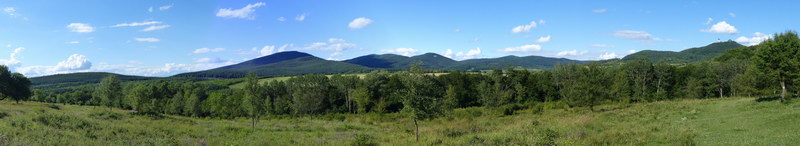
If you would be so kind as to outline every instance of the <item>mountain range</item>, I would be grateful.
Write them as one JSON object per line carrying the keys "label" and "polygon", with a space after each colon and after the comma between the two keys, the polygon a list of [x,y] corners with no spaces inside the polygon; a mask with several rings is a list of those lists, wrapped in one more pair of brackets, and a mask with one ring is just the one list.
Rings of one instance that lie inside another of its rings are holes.
{"label": "mountain range", "polygon": [[421,67],[427,69],[472,71],[494,69],[500,69],[510,67],[541,69],[551,68],[558,63],[585,63],[585,61],[573,60],[562,58],[554,58],[535,56],[518,57],[516,56],[509,56],[497,58],[479,59],[472,59],[460,61],[453,60],[447,57],[434,53],[430,53],[414,56],[405,56],[393,54],[384,54],[380,55],[374,54],[362,56],[347,60],[339,61],[326,60],[306,53],[294,51],[287,51],[273,54],[236,64],[203,71],[186,73],[175,75],[175,77],[227,78],[236,78],[245,76],[247,72],[252,72],[260,76],[283,76],[309,74],[329,74],[342,73],[365,72],[373,70],[403,70],[408,69],[413,63],[422,63]]}
{"label": "mountain range", "polygon": [[[388,70],[392,71],[408,69],[414,63],[421,62],[423,68],[444,71],[450,70],[473,71],[496,69],[503,69],[509,67],[536,69],[544,69],[553,68],[556,64],[577,63],[585,63],[590,62],[560,58],[556,58],[536,56],[509,56],[494,58],[471,59],[459,61],[434,53],[430,53],[414,56],[405,56],[393,54],[372,54],[341,61],[326,60],[306,53],[294,51],[287,51],[261,57],[236,64],[203,71],[183,73],[168,78],[211,79],[244,77],[249,71],[261,76],[286,76],[308,74],[362,73],[374,70]],[[654,62],[665,61],[669,63],[689,63],[710,60],[734,48],[751,49],[733,41],[725,41],[710,44],[706,46],[686,49],[679,52],[645,50],[627,56],[621,59],[603,60],[598,62],[616,62],[620,63],[638,58],[645,58]],[[33,88],[42,89],[67,87],[78,85],[97,83],[104,77],[113,73],[90,72],[92,73],[81,73],[61,74],[31,78]],[[154,77],[148,77],[120,75],[122,80],[127,81],[158,79]]]}
{"label": "mountain range", "polygon": [[640,51],[626,56],[621,60],[628,61],[639,58],[643,58],[648,59],[653,62],[659,62],[663,61],[669,63],[688,63],[704,61],[709,60],[724,53],[726,51],[735,48],[744,47],[744,46],[732,40],[722,41],[713,43],[706,46],[686,49],[678,52],[668,51],[662,51],[646,50]]}

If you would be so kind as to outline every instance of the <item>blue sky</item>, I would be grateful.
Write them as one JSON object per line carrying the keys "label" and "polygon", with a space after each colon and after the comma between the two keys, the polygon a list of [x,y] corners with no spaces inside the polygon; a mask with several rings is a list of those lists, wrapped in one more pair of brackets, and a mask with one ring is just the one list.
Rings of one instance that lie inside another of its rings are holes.
{"label": "blue sky", "polygon": [[79,0],[67,1],[26,0],[0,0],[0,63],[28,76],[38,76],[62,73],[100,71],[133,75],[166,76],[184,72],[197,71],[232,64],[281,51],[295,50],[310,53],[321,58],[336,60],[348,59],[364,55],[392,53],[411,56],[431,52],[445,55],[457,60],[500,57],[510,55],[525,56],[532,55],[587,60],[618,58],[639,50],[664,50],[677,51],[692,47],[703,46],[718,40],[735,40],[746,45],[754,45],[775,33],[796,29],[800,22],[791,17],[798,16],[797,1],[572,1],[568,0],[548,1],[397,1],[371,0],[337,1],[326,0],[312,1],[301,0],[209,1],[132,0],[128,1]]}

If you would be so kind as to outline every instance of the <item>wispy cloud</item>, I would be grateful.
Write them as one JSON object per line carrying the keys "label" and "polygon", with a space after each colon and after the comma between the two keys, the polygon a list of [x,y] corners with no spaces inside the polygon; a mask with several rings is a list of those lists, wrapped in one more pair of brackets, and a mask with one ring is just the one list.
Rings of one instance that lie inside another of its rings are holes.
{"label": "wispy cloud", "polygon": [[117,24],[110,27],[127,27],[142,26],[151,25],[160,24],[163,22],[157,21],[144,21],[142,22],[137,22],[125,23]]}
{"label": "wispy cloud", "polygon": [[608,10],[604,8],[602,9],[596,9],[592,10],[592,12],[597,13],[603,13],[607,11]]}
{"label": "wispy cloud", "polygon": [[95,28],[88,24],[80,23],[71,23],[66,27],[71,30],[70,31],[74,32],[83,33],[87,33],[95,31]]}
{"label": "wispy cloud", "polygon": [[348,24],[348,27],[351,29],[361,29],[373,23],[373,20],[364,17],[360,17],[353,20]]}
{"label": "wispy cloud", "polygon": [[143,31],[148,32],[146,31],[151,31],[163,29],[170,27],[170,25],[154,25],[150,26],[142,30]]}
{"label": "wispy cloud", "polygon": [[418,50],[411,48],[397,48],[395,49],[387,49],[381,50],[381,52],[386,53],[390,53],[397,54],[405,56],[409,56],[416,55],[418,51]]}
{"label": "wispy cloud", "polygon": [[530,32],[530,30],[537,27],[536,21],[531,21],[529,24],[517,26],[513,28],[512,28],[511,32],[514,33],[525,33]]}
{"label": "wispy cloud", "polygon": [[304,14],[300,14],[295,17],[295,20],[298,21],[304,21],[306,17],[308,14],[306,13],[302,13]]}
{"label": "wispy cloud", "polygon": [[551,41],[551,36],[548,35],[548,36],[539,37],[536,41],[538,43],[545,43]]}
{"label": "wispy cloud", "polygon": [[255,9],[262,6],[266,6],[264,2],[257,2],[259,3],[249,4],[244,7],[239,9],[235,9],[227,8],[219,9],[217,13],[216,14],[217,17],[230,18],[253,19],[256,17],[252,14],[257,10]]}
{"label": "wispy cloud", "polygon": [[198,54],[214,52],[220,52],[226,50],[225,48],[200,48],[195,50],[191,53]]}
{"label": "wispy cloud", "polygon": [[156,38],[135,38],[136,41],[141,42],[159,42],[160,40]]}
{"label": "wispy cloud", "polygon": [[662,39],[653,37],[653,35],[648,33],[644,31],[624,30],[618,30],[620,31],[616,31],[611,35],[620,38],[633,40],[650,41],[656,40],[660,40]]}
{"label": "wispy cloud", "polygon": [[507,53],[531,53],[540,51],[542,48],[542,46],[537,44],[528,44],[530,45],[526,45],[514,47],[510,47],[500,50],[500,52]]}

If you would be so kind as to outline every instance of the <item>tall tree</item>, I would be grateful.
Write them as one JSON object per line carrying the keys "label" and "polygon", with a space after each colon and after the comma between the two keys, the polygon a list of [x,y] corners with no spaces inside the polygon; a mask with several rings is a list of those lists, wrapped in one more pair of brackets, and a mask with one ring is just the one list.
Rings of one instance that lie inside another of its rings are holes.
{"label": "tall tree", "polygon": [[787,88],[787,84],[791,83],[797,77],[800,72],[800,40],[798,37],[796,32],[792,31],[788,31],[776,35],[772,38],[763,42],[757,47],[755,55],[753,58],[754,62],[758,69],[764,72],[771,77],[776,78],[781,89],[781,101],[786,101]]}
{"label": "tall tree", "polygon": [[590,110],[594,112],[594,106],[598,104],[601,100],[607,96],[603,84],[607,82],[606,77],[604,74],[606,72],[598,65],[600,64],[596,63],[590,63],[579,68],[578,72],[579,76],[579,82],[576,83],[573,88],[575,93],[574,97],[570,97],[571,101],[569,101],[573,104],[581,106],[589,106]]}
{"label": "tall tree", "polygon": [[248,73],[244,89],[244,94],[243,105],[246,110],[248,115],[252,118],[252,127],[255,128],[256,121],[260,115],[262,115],[265,107],[264,104],[265,103],[262,86],[260,85],[257,77],[252,73]]}
{"label": "tall tree", "polygon": [[31,82],[28,78],[23,75],[19,73],[11,73],[8,68],[8,67],[4,65],[0,65],[0,99],[5,99],[3,98],[9,97],[18,103],[22,100],[27,100],[33,95],[30,88]]}
{"label": "tall tree", "polygon": [[436,99],[431,96],[433,92],[432,90],[437,90],[432,86],[434,85],[430,77],[422,74],[422,70],[419,68],[420,64],[414,64],[410,70],[410,74],[406,76],[407,78],[403,80],[406,87],[408,87],[406,91],[407,91],[403,100],[404,111],[410,115],[414,122],[416,129],[415,136],[416,134],[416,140],[419,141],[419,127],[418,120],[424,120],[436,117],[442,113],[441,105],[441,101]]}
{"label": "tall tree", "polygon": [[113,107],[119,107],[121,96],[122,98],[122,89],[120,81],[117,76],[118,75],[108,75],[107,77],[103,78],[99,85],[94,92],[95,97],[99,97],[100,101],[99,99],[101,105],[106,106],[110,109]]}

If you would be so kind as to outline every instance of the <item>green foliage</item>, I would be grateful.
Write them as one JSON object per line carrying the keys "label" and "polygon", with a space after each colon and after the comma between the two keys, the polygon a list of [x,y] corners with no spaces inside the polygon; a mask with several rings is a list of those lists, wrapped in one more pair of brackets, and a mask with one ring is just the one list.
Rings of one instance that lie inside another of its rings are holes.
{"label": "green foliage", "polygon": [[246,78],[246,85],[244,88],[244,98],[242,101],[243,108],[246,110],[248,115],[252,118],[253,122],[253,127],[255,127],[255,122],[258,117],[264,114],[265,109],[265,97],[264,99],[265,94],[263,89],[261,85],[259,85],[258,78],[250,72]]}
{"label": "green foliage", "polygon": [[76,117],[68,115],[52,114],[46,113],[33,118],[33,122],[37,122],[41,124],[59,129],[88,129],[93,128],[93,124],[83,119]]}
{"label": "green foliage", "polygon": [[0,100],[7,98],[11,99],[18,102],[23,100],[27,100],[33,95],[30,88],[31,82],[28,78],[23,75],[19,73],[11,73],[8,68],[8,67],[4,65],[0,65]]}
{"label": "green foliage", "polygon": [[777,79],[782,91],[781,96],[781,100],[784,101],[787,93],[787,86],[791,86],[793,82],[800,74],[800,39],[794,31],[788,31],[787,32],[775,35],[774,37],[761,43],[757,48],[753,60],[757,68],[766,75]]}
{"label": "green foliage", "polygon": [[744,47],[743,45],[739,44],[731,40],[726,41],[713,43],[703,47],[691,48],[679,52],[665,51],[661,51],[645,50],[641,51],[628,55],[621,59],[623,61],[630,61],[638,59],[646,59],[652,62],[682,63],[689,63],[700,62],[712,59],[724,53],[729,50],[737,48]]}
{"label": "green foliage", "polygon": [[120,81],[117,76],[112,74],[102,79],[101,83],[94,92],[95,98],[99,98],[100,104],[109,108],[114,107],[121,107],[122,95],[122,87]]}
{"label": "green foliage", "polygon": [[375,143],[373,136],[368,135],[364,134],[358,134],[356,135],[355,135],[353,140],[351,144],[349,145],[354,146],[374,146],[378,145],[376,141]]}
{"label": "green foliage", "polygon": [[93,84],[100,83],[102,79],[112,75],[117,76],[118,81],[139,81],[157,79],[159,78],[154,77],[148,77],[136,76],[120,75],[112,73],[98,72],[83,72],[79,73],[61,74],[45,76],[31,78],[32,88],[37,89],[45,90],[51,92],[60,93],[74,91],[82,86],[85,86]]}

